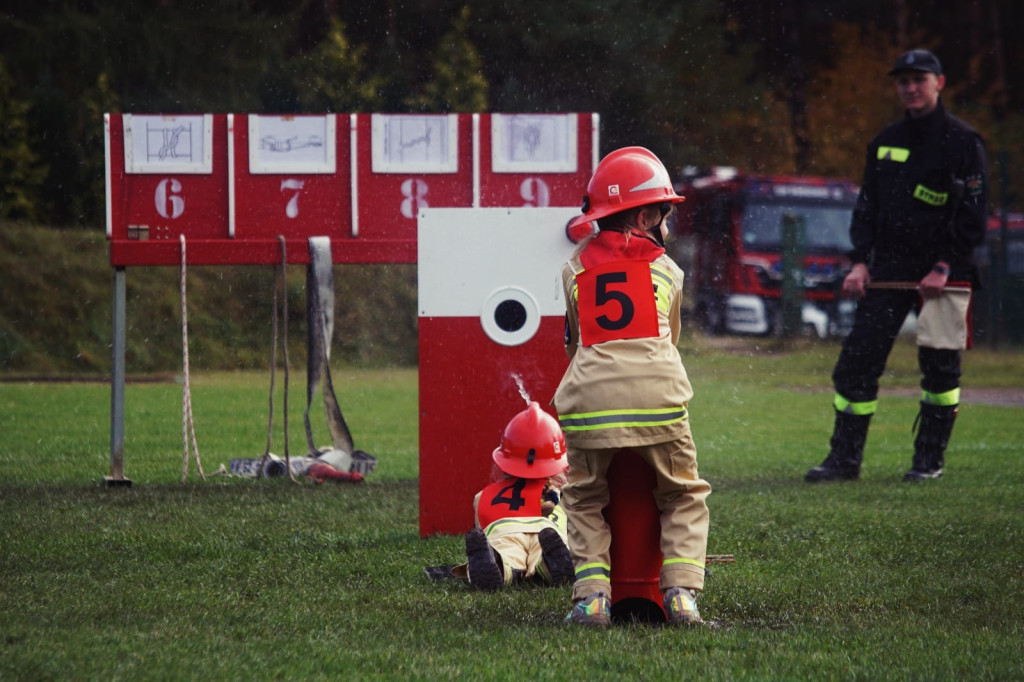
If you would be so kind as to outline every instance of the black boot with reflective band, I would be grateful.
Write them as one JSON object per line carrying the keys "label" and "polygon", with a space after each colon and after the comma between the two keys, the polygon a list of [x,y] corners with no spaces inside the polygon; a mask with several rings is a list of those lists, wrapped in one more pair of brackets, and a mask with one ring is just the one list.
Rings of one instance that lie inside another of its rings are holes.
{"label": "black boot with reflective band", "polygon": [[914,445],[914,454],[911,468],[904,476],[904,481],[922,481],[939,478],[943,474],[944,454],[950,438],[957,412],[957,405],[937,405],[921,402],[921,408],[915,424],[918,427]]}
{"label": "black boot with reflective band", "polygon": [[822,464],[809,470],[805,476],[805,481],[810,483],[849,480],[856,480],[859,476],[868,429],[872,415],[857,415],[836,411],[834,431],[830,441],[830,452]]}

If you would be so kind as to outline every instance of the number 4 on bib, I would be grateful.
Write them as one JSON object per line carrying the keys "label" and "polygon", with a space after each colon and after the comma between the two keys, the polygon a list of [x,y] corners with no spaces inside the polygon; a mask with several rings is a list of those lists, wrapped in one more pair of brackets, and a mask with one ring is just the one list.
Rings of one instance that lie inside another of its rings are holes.
{"label": "number 4 on bib", "polygon": [[639,259],[605,263],[585,270],[576,276],[581,344],[587,346],[613,340],[658,337],[659,325],[653,282],[648,261]]}

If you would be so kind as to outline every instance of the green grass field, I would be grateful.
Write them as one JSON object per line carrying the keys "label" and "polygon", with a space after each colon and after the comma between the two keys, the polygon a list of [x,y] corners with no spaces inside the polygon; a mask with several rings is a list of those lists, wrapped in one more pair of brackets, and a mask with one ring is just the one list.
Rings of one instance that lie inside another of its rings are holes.
{"label": "green grass field", "polygon": [[[380,457],[377,473],[360,486],[198,477],[194,463],[182,484],[181,384],[129,383],[126,402],[126,473],[134,486],[108,489],[100,483],[109,468],[109,385],[0,382],[0,679],[773,679],[1024,679],[1024,407],[964,403],[941,480],[918,486],[900,482],[910,460],[917,379],[913,347],[902,341],[893,354],[859,482],[809,487],[802,474],[824,457],[831,426],[830,370],[838,348],[833,344],[801,343],[798,349],[756,348],[756,341],[726,350],[690,338],[683,355],[697,394],[690,407],[702,475],[712,483],[709,554],[734,554],[736,563],[713,566],[699,607],[718,626],[682,631],[639,625],[594,632],[565,627],[570,588],[517,587],[497,594],[477,593],[456,582],[428,582],[422,567],[462,560],[461,537],[418,537],[416,370],[334,370],[336,391],[358,445]],[[256,457],[266,448],[268,376],[256,373],[193,375],[193,402],[200,453],[207,474],[233,457]],[[1022,390],[1024,354],[981,351],[966,354],[964,386]],[[291,452],[304,453],[304,386],[291,386]],[[278,423],[274,451],[282,451]]]}

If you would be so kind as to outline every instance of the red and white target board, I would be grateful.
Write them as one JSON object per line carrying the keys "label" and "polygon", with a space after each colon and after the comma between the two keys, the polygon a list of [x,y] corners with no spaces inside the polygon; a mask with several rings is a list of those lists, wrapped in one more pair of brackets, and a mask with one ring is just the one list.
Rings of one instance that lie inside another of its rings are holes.
{"label": "red and white target board", "polygon": [[505,425],[533,399],[546,408],[568,363],[563,344],[565,311],[560,281],[560,268],[574,248],[565,235],[565,223],[580,212],[578,208],[426,209],[420,212],[418,284],[419,299],[420,535],[464,533],[473,526],[472,496],[491,480],[492,451],[499,445]]}
{"label": "red and white target board", "polygon": [[109,114],[105,116],[107,229],[113,267],[179,264],[181,236],[185,236],[190,264],[279,264],[283,239],[289,263],[308,263],[307,238],[314,236],[330,237],[334,263],[415,263],[418,211],[435,207],[453,208],[578,206],[595,163],[598,133],[597,114],[337,114],[299,115],[215,114]]}
{"label": "red and white target board", "polygon": [[[567,219],[578,212],[582,195],[598,160],[598,114],[528,114],[105,114],[107,234],[115,276],[111,432],[111,473],[108,483],[131,482],[123,477],[124,429],[125,268],[133,266],[180,265],[185,241],[190,265],[252,265],[309,264],[309,238],[330,238],[332,263],[420,263],[420,419],[422,533],[460,533],[472,525],[471,495],[488,480],[490,455],[506,422],[525,405],[515,382],[519,376],[527,393],[545,404],[566,362],[561,347],[561,312],[555,285],[561,254],[571,247],[563,231]],[[486,262],[472,281],[474,289],[487,288],[487,299],[470,302],[461,289],[468,283],[443,282],[443,276],[468,273],[463,264]],[[435,226],[435,214],[467,232],[456,237]],[[429,236],[426,251],[418,250],[419,222],[425,219]],[[492,307],[486,328],[482,305]]]}

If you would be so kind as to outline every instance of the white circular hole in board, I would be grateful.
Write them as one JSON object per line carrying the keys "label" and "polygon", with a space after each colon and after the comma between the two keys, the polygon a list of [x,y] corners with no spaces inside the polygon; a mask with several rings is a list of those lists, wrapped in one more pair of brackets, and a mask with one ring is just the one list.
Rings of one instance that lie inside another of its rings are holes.
{"label": "white circular hole in board", "polygon": [[496,343],[506,346],[516,346],[527,342],[539,329],[541,318],[539,305],[534,297],[524,289],[514,286],[507,286],[495,290],[485,298],[481,315],[481,322],[486,335]]}

